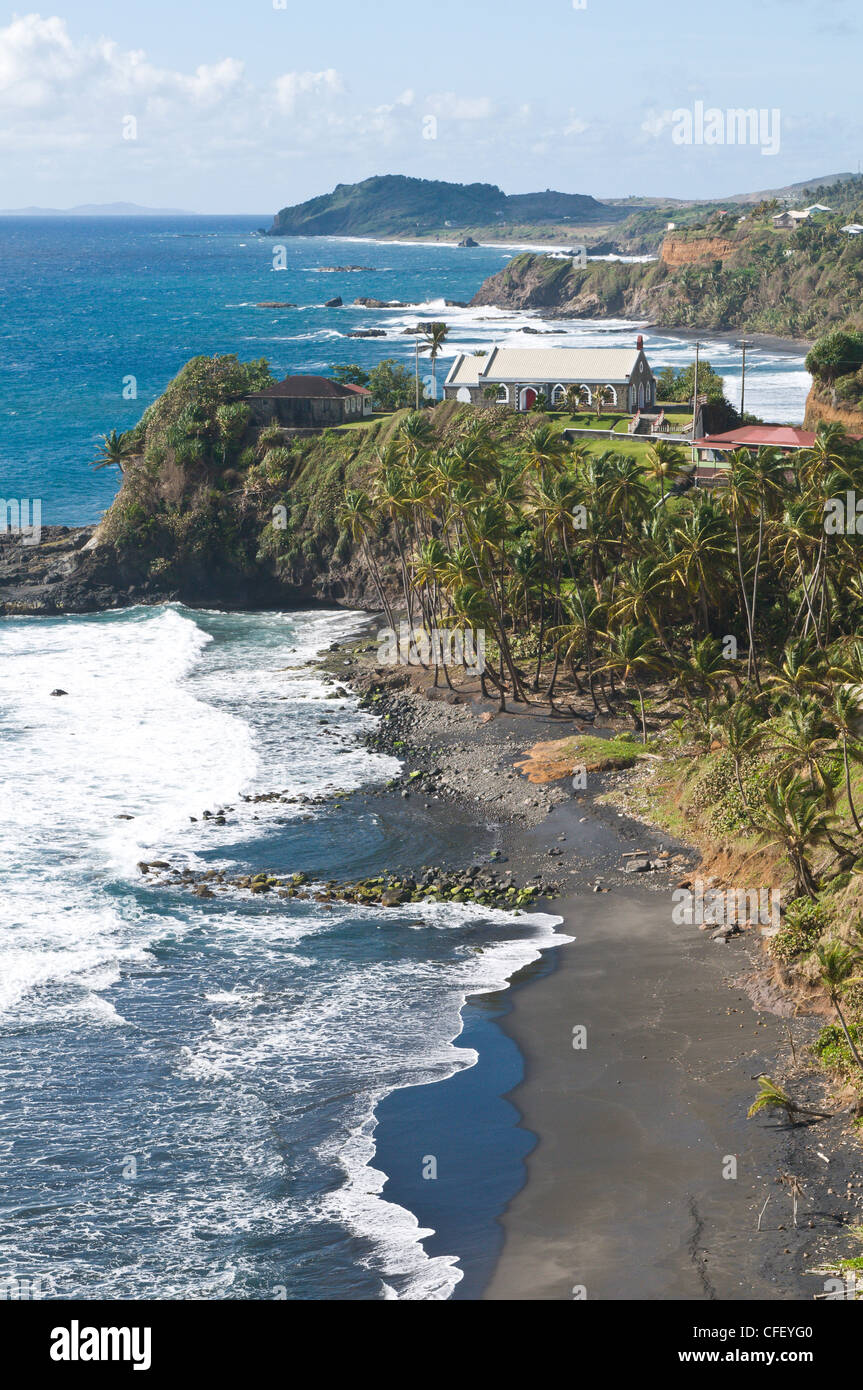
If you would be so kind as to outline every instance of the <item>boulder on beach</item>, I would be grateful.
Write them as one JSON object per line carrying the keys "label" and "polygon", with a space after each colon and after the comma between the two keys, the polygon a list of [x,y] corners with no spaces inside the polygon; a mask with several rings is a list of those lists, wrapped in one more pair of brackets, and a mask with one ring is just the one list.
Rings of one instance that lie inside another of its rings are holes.
{"label": "boulder on beach", "polygon": [[324,307],[330,308],[343,306],[343,300],[339,295],[324,303]]}

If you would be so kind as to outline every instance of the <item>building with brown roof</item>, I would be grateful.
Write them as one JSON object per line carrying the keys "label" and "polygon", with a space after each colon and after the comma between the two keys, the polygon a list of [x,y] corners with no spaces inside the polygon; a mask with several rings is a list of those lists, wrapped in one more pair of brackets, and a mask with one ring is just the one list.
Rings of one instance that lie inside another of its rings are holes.
{"label": "building with brown roof", "polygon": [[310,375],[294,375],[243,398],[260,424],[275,423],[288,428],[320,428],[335,427],[373,414],[371,393],[364,387],[340,383],[329,377]]}

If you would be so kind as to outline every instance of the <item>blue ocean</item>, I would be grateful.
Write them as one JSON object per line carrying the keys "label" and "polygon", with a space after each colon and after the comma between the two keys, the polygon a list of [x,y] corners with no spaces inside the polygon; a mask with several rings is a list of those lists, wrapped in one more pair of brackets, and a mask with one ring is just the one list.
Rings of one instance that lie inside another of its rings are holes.
{"label": "blue ocean", "polygon": [[[520,1080],[521,1057],[497,1026],[510,982],[552,968],[560,920],[542,913],[511,915],[458,904],[378,909],[222,893],[208,900],[156,883],[138,864],[304,872],[321,880],[435,863],[487,860],[498,832],[482,818],[374,796],[399,765],[362,742],[374,719],[351,697],[335,698],[312,663],[316,653],[363,629],[363,615],[339,611],[229,614],[170,605],[82,617],[0,620],[0,857],[0,1095],[4,1183],[0,1216],[0,1279],[18,1278],[56,1299],[435,1299],[479,1296],[493,1266],[500,1238],[497,1217],[523,1182],[523,1160],[533,1141],[504,1095]],[[442,316],[453,326],[448,351],[518,337],[536,316],[443,307],[444,299],[467,300],[512,249],[315,240],[287,242],[287,270],[273,271],[273,243],[254,234],[264,216],[242,219],[0,219],[0,494],[42,499],[44,523],[92,523],[111,502],[118,479],[89,467],[100,433],[129,427],[191,355],[216,352],[268,358],[276,372],[323,372],[334,362],[413,358],[404,326]],[[799,357],[754,353],[746,400],[770,418],[800,418],[807,380]],[[555,342],[629,341],[635,325],[577,323]],[[648,334],[648,350],[657,365],[689,361],[686,342]],[[401,300],[411,308],[379,310],[350,307],[356,296]],[[717,368],[733,361],[733,349],[717,342],[707,352]],[[351,328],[384,327],[387,339],[349,339]],[[351,263],[372,269],[328,274],[318,267]],[[274,299],[298,304],[289,311],[255,307]],[[268,792],[309,801],[255,800]],[[135,378],[137,399],[123,399],[128,378]],[[346,308],[323,308],[337,294]]]}
{"label": "blue ocean", "polygon": [[[275,240],[255,234],[272,219],[265,214],[243,218],[0,218],[0,496],[41,499],[44,524],[85,524],[96,520],[113,499],[118,480],[114,470],[91,470],[101,433],[129,428],[192,355],[234,352],[244,359],[266,357],[277,374],[326,372],[332,363],[355,362],[367,367],[388,355],[413,366],[413,341],[403,330],[423,320],[446,319],[451,334],[438,366],[438,388],[455,353],[503,342],[536,347],[537,339],[520,330],[547,327],[536,314],[446,307],[444,300],[469,301],[482,282],[516,253],[512,248],[318,238]],[[756,348],[747,357],[746,407],[770,420],[801,421],[809,381],[800,356]],[[554,345],[623,344],[632,341],[639,328],[623,321],[555,323]],[[646,333],[645,342],[652,366],[681,366],[693,360],[692,344],[665,334]],[[708,339],[702,352],[725,377],[729,398],[739,399],[739,352],[727,341]],[[356,297],[401,301],[408,309],[375,310],[352,306]],[[349,338],[352,329],[383,328],[386,338]],[[286,269],[274,270],[274,245],[284,245]],[[297,308],[274,310],[255,307],[265,301],[293,302]],[[320,266],[364,266],[359,272],[321,272]],[[345,308],[326,309],[325,301],[341,296]]]}

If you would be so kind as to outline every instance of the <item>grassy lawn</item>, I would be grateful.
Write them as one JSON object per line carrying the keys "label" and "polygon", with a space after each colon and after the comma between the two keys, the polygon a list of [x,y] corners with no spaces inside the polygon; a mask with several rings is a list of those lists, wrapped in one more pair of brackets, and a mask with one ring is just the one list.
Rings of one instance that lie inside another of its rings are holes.
{"label": "grassy lawn", "polygon": [[574,428],[591,428],[601,430],[609,430],[614,428],[621,422],[625,430],[631,416],[625,415],[604,413],[597,418],[596,414],[592,412],[582,412],[572,415],[566,412],[546,412],[549,418],[555,426],[561,429]]}
{"label": "grassy lawn", "polygon": [[392,411],[375,411],[372,415],[344,421],[336,427],[340,430],[353,430],[365,428],[382,422],[391,419],[394,414],[399,413]]}

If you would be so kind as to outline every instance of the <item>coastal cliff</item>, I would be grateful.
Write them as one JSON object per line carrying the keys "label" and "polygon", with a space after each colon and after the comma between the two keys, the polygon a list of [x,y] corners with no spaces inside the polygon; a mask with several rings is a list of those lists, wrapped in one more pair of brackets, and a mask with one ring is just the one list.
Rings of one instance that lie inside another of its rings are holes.
{"label": "coastal cliff", "polygon": [[593,261],[582,267],[573,259],[529,253],[515,256],[504,269],[487,279],[474,297],[471,305],[543,310],[548,317],[633,317],[672,328],[706,331],[741,330],[807,341],[846,322],[863,323],[863,238],[847,236],[837,227],[805,222],[790,232],[773,226],[771,213],[713,215],[705,225],[665,237],[658,258],[647,262]]}
{"label": "coastal cliff", "polygon": [[[231,609],[308,607],[320,603],[379,612],[381,603],[376,580],[363,556],[361,539],[354,539],[340,523],[338,513],[347,491],[368,486],[379,456],[409,411],[402,410],[364,426],[304,434],[256,423],[241,397],[270,379],[266,362],[240,363],[235,356],[192,358],[122,441],[121,484],[115,500],[97,527],[43,527],[40,545],[26,545],[18,535],[0,535],[0,615],[94,612],[137,603],[180,602]],[[394,600],[401,594],[396,548],[384,522],[377,543],[380,547],[379,580]],[[434,431],[443,439],[457,405],[444,401],[428,413]]]}

